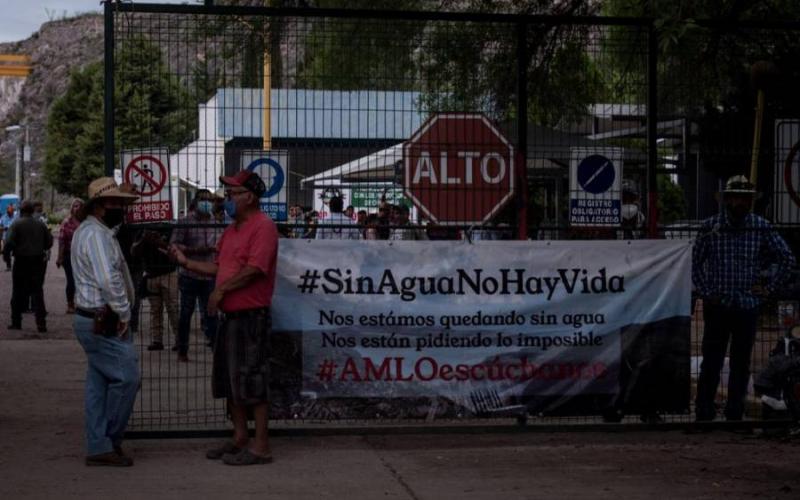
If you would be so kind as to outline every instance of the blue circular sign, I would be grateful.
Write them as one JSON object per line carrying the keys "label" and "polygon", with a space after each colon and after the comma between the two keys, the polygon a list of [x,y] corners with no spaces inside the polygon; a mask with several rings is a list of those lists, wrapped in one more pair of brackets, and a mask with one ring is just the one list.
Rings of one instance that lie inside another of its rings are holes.
{"label": "blue circular sign", "polygon": [[600,194],[609,190],[613,184],[616,176],[615,169],[613,162],[607,158],[601,155],[590,155],[582,160],[577,167],[577,180],[582,189],[591,194]]}
{"label": "blue circular sign", "polygon": [[[281,165],[274,160],[267,158],[261,158],[254,161],[247,166],[247,170],[254,171],[262,165],[266,165],[271,168],[273,175],[266,175],[260,174],[262,179],[268,186],[267,190],[263,196],[263,198],[269,198],[279,193],[284,185],[285,179],[284,171]],[[267,180],[271,180],[271,183],[268,184]]]}

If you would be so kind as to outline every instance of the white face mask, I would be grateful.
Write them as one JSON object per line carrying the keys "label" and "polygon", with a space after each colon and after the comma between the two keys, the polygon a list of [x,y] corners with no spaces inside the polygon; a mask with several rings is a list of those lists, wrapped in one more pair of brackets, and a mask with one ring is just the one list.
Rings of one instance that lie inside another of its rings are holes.
{"label": "white face mask", "polygon": [[637,216],[639,209],[638,205],[634,204],[623,204],[622,207],[621,214],[623,219],[631,219]]}

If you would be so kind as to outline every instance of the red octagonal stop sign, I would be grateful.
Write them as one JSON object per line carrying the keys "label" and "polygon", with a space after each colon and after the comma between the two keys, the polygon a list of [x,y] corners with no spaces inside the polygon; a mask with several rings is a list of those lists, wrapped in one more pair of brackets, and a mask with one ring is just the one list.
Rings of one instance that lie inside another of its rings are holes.
{"label": "red octagonal stop sign", "polygon": [[438,114],[430,118],[404,145],[405,193],[432,221],[445,225],[472,224],[481,224],[490,220],[514,194],[514,149],[508,141],[483,114]]}

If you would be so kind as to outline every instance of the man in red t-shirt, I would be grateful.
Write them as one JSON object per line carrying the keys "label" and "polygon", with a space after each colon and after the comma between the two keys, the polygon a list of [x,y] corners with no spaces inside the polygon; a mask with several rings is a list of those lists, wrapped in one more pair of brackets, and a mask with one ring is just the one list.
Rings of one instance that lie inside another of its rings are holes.
{"label": "man in red t-shirt", "polygon": [[[206,453],[208,459],[221,459],[228,465],[246,465],[268,463],[272,459],[268,441],[269,356],[270,306],[275,284],[278,237],[276,226],[270,218],[259,210],[259,200],[266,190],[263,182],[256,173],[244,170],[232,177],[219,178],[226,188],[225,211],[235,220],[224,232],[217,244],[216,260],[212,262],[190,260],[175,246],[170,247],[171,256],[188,271],[216,276],[215,287],[209,298],[208,313],[212,315],[222,312],[222,321],[215,341],[212,380],[212,390],[214,397],[227,399],[234,426],[234,440]],[[253,413],[256,425],[256,440],[250,443],[246,420],[250,409]]]}

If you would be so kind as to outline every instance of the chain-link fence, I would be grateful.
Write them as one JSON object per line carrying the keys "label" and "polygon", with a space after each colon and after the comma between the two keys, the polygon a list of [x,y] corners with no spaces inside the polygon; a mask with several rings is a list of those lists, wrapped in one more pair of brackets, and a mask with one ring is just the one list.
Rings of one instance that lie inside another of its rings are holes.
{"label": "chain-link fence", "polygon": [[[180,274],[156,249],[172,239],[210,248],[226,224],[219,178],[246,168],[260,172],[270,190],[262,204],[286,238],[405,240],[591,240],[658,238],[692,240],[704,219],[720,211],[714,196],[731,173],[749,173],[756,92],[742,81],[751,63],[770,56],[778,65],[793,52],[795,27],[693,23],[680,44],[671,45],[670,26],[657,27],[646,19],[355,11],[325,11],[211,6],[139,5],[122,3],[107,6],[107,36],[113,39],[113,62],[106,70],[110,127],[106,132],[106,164],[141,191],[156,191],[127,236],[135,267],[150,279],[141,288],[138,333],[144,382],[132,421],[133,430],[207,430],[226,426],[224,403],[210,398],[211,349],[208,344],[214,322],[200,308],[211,282]],[[693,299],[691,329],[668,340],[678,357],[651,359],[663,339],[647,334],[625,344],[620,378],[630,401],[615,408],[629,421],[691,421],[700,360],[704,303]],[[492,414],[485,410],[503,406],[490,394],[475,394],[468,408],[437,398],[406,399],[400,404],[376,398],[317,400],[302,391],[297,339],[277,335],[273,419],[308,424],[341,421],[451,421]],[[776,222],[785,240],[798,249],[797,146],[800,136],[799,108],[776,92],[768,95],[759,154],[757,212]],[[762,306],[752,370],[759,371],[782,334],[789,307],[776,294]],[[616,403],[600,397],[573,407],[538,411],[538,421],[557,424],[601,422]],[[591,185],[606,183],[603,164],[576,181],[569,173],[577,161],[594,153],[612,159],[617,168],[596,211]],[[658,374],[679,372],[680,387],[663,387]],[[761,405],[750,389],[747,415],[760,419]],[[197,216],[196,201],[211,201],[210,215]],[[178,219],[178,224],[141,224]],[[653,397],[671,401],[652,405]]]}

